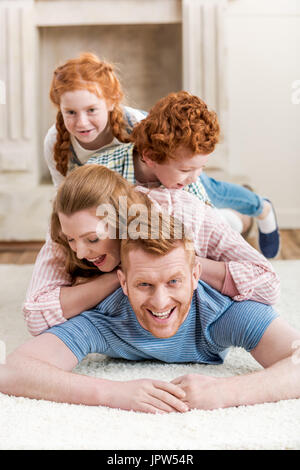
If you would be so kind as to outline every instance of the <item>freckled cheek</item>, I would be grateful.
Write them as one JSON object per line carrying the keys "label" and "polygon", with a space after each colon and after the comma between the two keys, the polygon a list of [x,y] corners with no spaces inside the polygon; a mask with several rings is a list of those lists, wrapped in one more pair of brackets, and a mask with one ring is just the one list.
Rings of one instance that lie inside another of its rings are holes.
{"label": "freckled cheek", "polygon": [[95,126],[95,127],[99,128],[103,128],[107,125],[108,119],[108,114],[105,114],[104,112],[104,114],[96,116],[90,118],[90,122],[92,122]]}
{"label": "freckled cheek", "polygon": [[74,125],[74,123],[71,119],[67,117],[63,117],[65,126],[66,128],[69,132],[73,129]]}

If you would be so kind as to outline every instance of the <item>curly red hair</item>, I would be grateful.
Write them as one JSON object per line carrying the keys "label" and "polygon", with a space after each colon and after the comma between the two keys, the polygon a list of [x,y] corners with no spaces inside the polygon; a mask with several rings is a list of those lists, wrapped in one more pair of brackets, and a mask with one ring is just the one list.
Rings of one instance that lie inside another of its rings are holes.
{"label": "curly red hair", "polygon": [[161,99],[152,107],[147,117],[135,126],[131,135],[131,139],[135,144],[138,153],[142,156],[144,150],[150,150],[149,157],[158,163],[163,163],[168,159],[172,159],[174,151],[180,147],[186,147],[192,150],[193,154],[201,154],[205,155],[211,153],[219,139],[220,130],[217,116],[214,111],[210,111],[204,101],[197,97],[185,91],[172,93]]}

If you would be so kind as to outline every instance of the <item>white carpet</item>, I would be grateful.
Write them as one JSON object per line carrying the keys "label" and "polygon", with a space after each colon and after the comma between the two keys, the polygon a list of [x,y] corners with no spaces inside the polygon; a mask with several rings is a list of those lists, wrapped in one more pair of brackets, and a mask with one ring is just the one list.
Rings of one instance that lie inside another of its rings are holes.
{"label": "white carpet", "polygon": [[[22,398],[9,397],[0,393],[0,449],[176,449],[300,449],[300,400],[289,400],[276,403],[208,411],[195,410],[185,414],[153,415],[115,410],[103,407],[93,407],[53,403]],[[168,365],[151,362],[137,363],[111,359],[98,355],[90,355],[76,368],[77,372],[106,378],[122,380],[150,377],[169,380],[185,373],[202,373],[219,376],[227,376],[246,373],[260,368],[250,355],[240,349],[234,349],[229,354],[224,364],[220,366],[212,366],[188,364],[184,365]],[[0,340],[5,341],[8,353],[29,336],[24,325],[20,310],[32,269],[31,265],[24,266],[0,265],[1,282],[0,287]],[[275,261],[274,265],[282,280],[282,297],[276,309],[294,326],[300,328],[300,260],[298,261]]]}

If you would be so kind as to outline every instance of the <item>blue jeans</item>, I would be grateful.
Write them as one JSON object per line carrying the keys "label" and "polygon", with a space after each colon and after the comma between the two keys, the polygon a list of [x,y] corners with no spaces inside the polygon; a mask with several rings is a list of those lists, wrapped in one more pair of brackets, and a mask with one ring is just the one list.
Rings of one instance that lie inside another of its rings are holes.
{"label": "blue jeans", "polygon": [[263,209],[263,198],[255,193],[242,186],[232,183],[219,181],[207,176],[203,171],[200,176],[201,181],[213,205],[217,208],[230,208],[247,215],[254,217],[260,215]]}

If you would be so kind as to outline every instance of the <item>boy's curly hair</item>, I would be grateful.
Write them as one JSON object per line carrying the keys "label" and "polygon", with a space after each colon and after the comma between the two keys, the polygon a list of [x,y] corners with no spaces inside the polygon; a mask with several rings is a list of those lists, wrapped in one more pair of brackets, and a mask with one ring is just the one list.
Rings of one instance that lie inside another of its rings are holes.
{"label": "boy's curly hair", "polygon": [[150,150],[149,158],[158,163],[164,163],[168,158],[173,159],[173,152],[180,147],[187,147],[195,154],[201,154],[205,155],[211,153],[219,139],[220,130],[217,116],[215,112],[209,110],[203,100],[185,91],[180,91],[175,93],[171,93],[157,102],[150,111],[147,117],[135,126],[131,135],[131,138],[135,145],[138,152],[142,157],[144,150]]}

